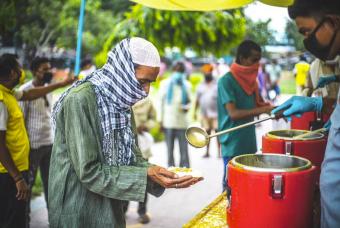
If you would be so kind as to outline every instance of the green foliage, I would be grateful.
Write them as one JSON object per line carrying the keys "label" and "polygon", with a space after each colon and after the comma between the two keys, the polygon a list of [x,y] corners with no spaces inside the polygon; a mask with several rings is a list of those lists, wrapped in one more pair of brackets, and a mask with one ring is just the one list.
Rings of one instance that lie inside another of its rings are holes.
{"label": "green foliage", "polygon": [[266,20],[268,21],[261,21],[253,22],[251,19],[247,18],[246,28],[246,38],[254,41],[260,45],[262,47],[266,45],[274,44],[276,43],[275,36],[274,38],[275,31],[269,28],[269,26],[271,19]]}
{"label": "green foliage", "polygon": [[155,142],[159,142],[164,141],[165,137],[163,132],[161,131],[160,126],[158,123],[155,127],[150,130],[150,133],[153,137]]}
{"label": "green foliage", "polygon": [[9,46],[13,45],[16,47],[24,47],[24,54],[26,59],[30,59],[36,55],[36,54],[42,47],[47,46],[53,42],[53,40],[57,35],[59,19],[59,15],[66,1],[66,0],[55,1],[53,0],[2,0],[1,3],[0,13],[1,17],[0,23],[1,33],[1,38],[4,45]]}
{"label": "green foliage", "polygon": [[40,171],[38,171],[37,174],[34,185],[32,189],[32,198],[36,197],[41,195],[43,191],[43,186],[41,178]]}
{"label": "green foliage", "polygon": [[[103,9],[100,0],[86,0],[85,14],[82,49],[83,47],[83,55],[98,53],[101,49],[102,45],[109,36],[109,32],[112,28],[113,24],[117,23],[119,19],[119,15],[113,15],[110,9]],[[80,0],[68,0],[60,14],[59,35],[56,41],[57,46],[60,47],[75,49],[77,38],[77,32]]]}
{"label": "green foliage", "polygon": [[295,79],[292,73],[293,72],[285,72],[283,77],[280,80],[279,84],[281,91],[282,94],[296,94],[296,86]]}
{"label": "green foliage", "polygon": [[162,53],[166,47],[177,47],[182,51],[190,47],[199,54],[206,54],[210,53],[219,56],[229,53],[230,49],[237,45],[243,39],[245,31],[245,20],[240,10],[205,12],[186,12],[166,11],[156,10],[139,5],[131,6],[131,11],[126,12],[124,16],[124,20],[120,21],[111,31],[110,37],[106,41],[101,51],[96,57],[96,63],[99,65],[105,64],[107,52],[118,42],[125,37],[138,36],[143,37],[154,43],[158,50]]}
{"label": "green foliage", "polygon": [[[1,41],[4,46],[13,46],[24,49],[24,60],[25,66],[44,47],[56,45],[58,47],[73,49],[76,47],[78,21],[80,4],[80,0],[0,0],[0,37]],[[108,37],[112,28],[133,3],[125,0],[86,0],[86,7],[83,40],[83,55],[89,54],[93,55],[101,50],[103,44]]]}
{"label": "green foliage", "polygon": [[305,50],[303,42],[303,37],[298,31],[297,27],[293,21],[289,20],[288,20],[286,25],[285,30],[286,37],[288,44],[293,46],[295,47],[297,51],[303,51]]}

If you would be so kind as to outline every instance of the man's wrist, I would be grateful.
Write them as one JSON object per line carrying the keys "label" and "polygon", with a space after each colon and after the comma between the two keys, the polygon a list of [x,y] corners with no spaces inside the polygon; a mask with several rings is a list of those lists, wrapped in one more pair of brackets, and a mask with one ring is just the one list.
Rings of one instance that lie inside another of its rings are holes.
{"label": "man's wrist", "polygon": [[13,179],[15,183],[16,183],[22,180],[23,178],[23,176],[20,172],[12,176]]}

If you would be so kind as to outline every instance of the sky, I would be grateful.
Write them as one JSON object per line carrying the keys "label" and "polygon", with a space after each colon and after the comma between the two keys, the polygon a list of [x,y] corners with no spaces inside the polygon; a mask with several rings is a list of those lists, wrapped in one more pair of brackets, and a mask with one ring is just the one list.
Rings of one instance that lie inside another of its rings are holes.
{"label": "sky", "polygon": [[262,3],[258,2],[250,4],[245,8],[245,15],[255,21],[261,20],[264,21],[270,18],[272,19],[271,23],[270,24],[270,28],[276,31],[277,31],[277,40],[281,40],[284,35],[285,24],[289,17],[288,16],[287,8],[281,7],[277,7],[266,5]]}

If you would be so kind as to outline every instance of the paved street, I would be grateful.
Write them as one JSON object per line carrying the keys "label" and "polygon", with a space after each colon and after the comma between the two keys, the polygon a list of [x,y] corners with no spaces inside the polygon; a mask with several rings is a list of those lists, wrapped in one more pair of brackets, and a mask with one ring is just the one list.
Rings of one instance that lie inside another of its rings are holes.
{"label": "paved street", "polygon": [[[147,228],[179,228],[193,217],[221,193],[222,187],[223,161],[217,157],[217,150],[216,141],[212,139],[211,154],[210,158],[202,158],[205,149],[196,149],[190,146],[190,156],[192,168],[202,172],[205,180],[187,189],[173,189],[167,190],[159,199],[152,196],[149,197],[148,208],[148,212],[151,218],[151,222],[146,225],[139,224],[137,220],[137,203],[132,202],[128,211],[126,219],[128,228],[136,228],[140,227]],[[47,218],[47,212],[43,197],[39,197],[32,201],[31,227],[36,228],[43,228],[48,227]],[[259,150],[261,146],[261,136],[272,129],[287,128],[287,124],[283,121],[278,122],[266,121],[256,127]],[[163,166],[167,166],[166,157],[166,147],[165,143],[156,143],[152,149],[153,155],[150,162]],[[176,147],[177,162],[179,160],[178,147]]]}

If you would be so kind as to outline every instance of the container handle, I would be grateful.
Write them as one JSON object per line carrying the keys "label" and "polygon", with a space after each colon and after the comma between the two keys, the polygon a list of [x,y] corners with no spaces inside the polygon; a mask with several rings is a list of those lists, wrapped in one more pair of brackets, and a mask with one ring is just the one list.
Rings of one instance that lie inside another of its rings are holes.
{"label": "container handle", "polygon": [[271,194],[273,199],[281,199],[283,198],[284,190],[284,179],[283,175],[279,174],[274,174],[272,177],[272,185]]}

